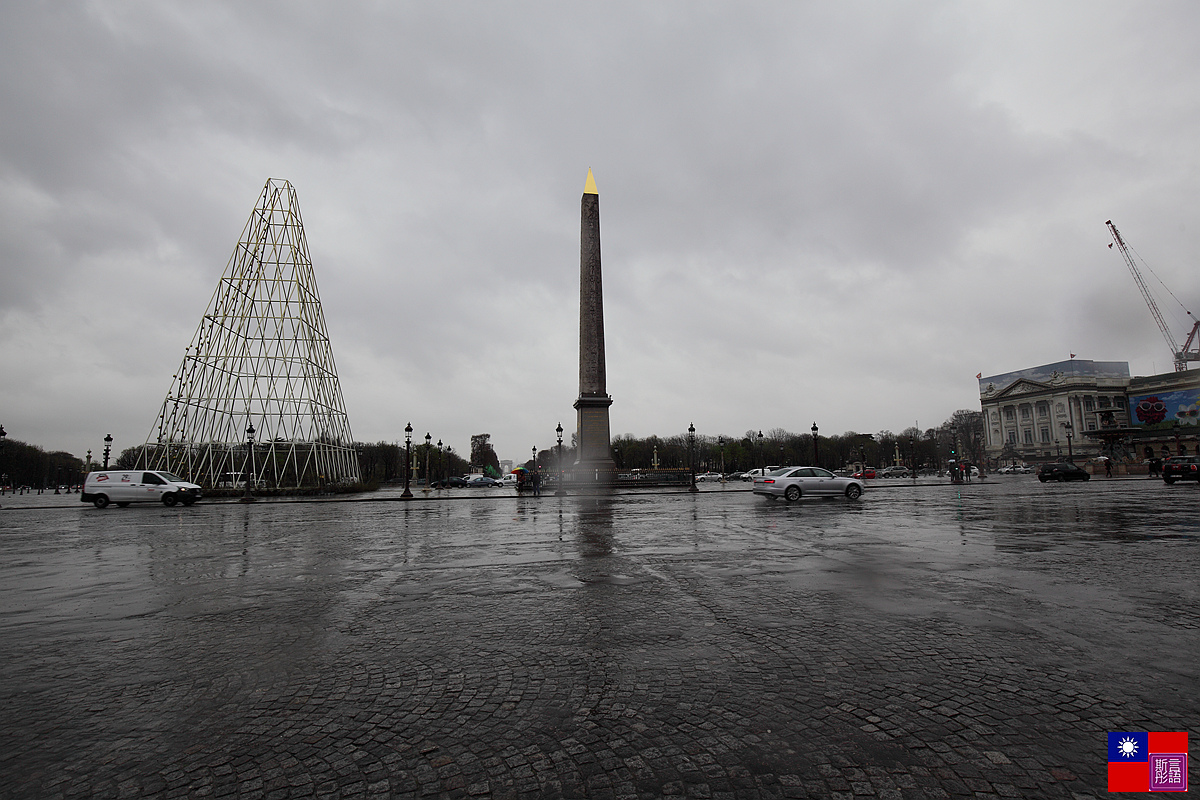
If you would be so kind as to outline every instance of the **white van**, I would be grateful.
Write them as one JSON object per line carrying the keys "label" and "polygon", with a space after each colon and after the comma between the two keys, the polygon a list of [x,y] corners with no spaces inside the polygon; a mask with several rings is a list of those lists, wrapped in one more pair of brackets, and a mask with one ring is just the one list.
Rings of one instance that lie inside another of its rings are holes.
{"label": "white van", "polygon": [[752,481],[756,478],[764,477],[766,474],[780,468],[777,464],[763,468],[757,468],[743,473],[742,478],[743,481]]}
{"label": "white van", "polygon": [[177,502],[190,506],[201,498],[200,487],[168,472],[157,470],[112,470],[88,473],[80,496],[81,502],[91,502],[100,510],[112,503],[125,508],[132,502],[160,501],[167,506],[174,506]]}

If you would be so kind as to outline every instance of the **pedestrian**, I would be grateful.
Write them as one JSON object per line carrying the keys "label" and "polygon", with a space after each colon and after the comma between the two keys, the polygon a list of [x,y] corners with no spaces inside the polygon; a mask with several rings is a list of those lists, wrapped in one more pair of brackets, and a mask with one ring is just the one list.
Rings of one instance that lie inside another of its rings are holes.
{"label": "pedestrian", "polygon": [[533,490],[534,497],[540,497],[541,493],[541,477],[540,472],[535,471],[532,476]]}
{"label": "pedestrian", "polygon": [[1106,477],[1111,478],[1112,476],[1112,460],[1106,457],[1105,462]]}

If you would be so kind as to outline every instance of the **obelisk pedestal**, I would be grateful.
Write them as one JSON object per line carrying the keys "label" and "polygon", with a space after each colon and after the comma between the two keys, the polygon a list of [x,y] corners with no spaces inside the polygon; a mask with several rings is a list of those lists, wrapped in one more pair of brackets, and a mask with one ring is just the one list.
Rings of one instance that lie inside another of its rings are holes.
{"label": "obelisk pedestal", "polygon": [[589,168],[581,205],[580,310],[579,396],[574,406],[577,411],[577,437],[578,455],[574,472],[575,483],[581,486],[607,487],[613,482],[615,468],[610,449],[609,408],[613,401],[606,391],[606,382],[598,191]]}

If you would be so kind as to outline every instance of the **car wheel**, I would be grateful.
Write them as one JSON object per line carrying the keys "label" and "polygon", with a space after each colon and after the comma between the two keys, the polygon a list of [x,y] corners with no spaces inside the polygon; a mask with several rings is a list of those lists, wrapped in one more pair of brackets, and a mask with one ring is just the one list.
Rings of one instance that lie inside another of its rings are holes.
{"label": "car wheel", "polygon": [[1172,477],[1173,478],[1168,478],[1164,477],[1164,479],[1163,479],[1166,484],[1170,485],[1174,483],[1176,479]]}
{"label": "car wheel", "polygon": [[1059,474],[1057,477],[1058,482],[1065,482],[1066,478],[1065,474]]}
{"label": "car wheel", "polygon": [[787,501],[794,502],[800,499],[801,495],[801,491],[799,487],[795,485],[791,485],[786,488],[784,496]]}
{"label": "car wheel", "polygon": [[858,499],[862,494],[862,488],[855,484],[849,485],[845,491],[846,497],[852,500]]}
{"label": "car wheel", "polygon": [[127,501],[123,501],[125,502],[117,502],[116,505],[120,508],[125,508],[129,506],[131,502]]}
{"label": "car wheel", "polygon": [[101,494],[94,497],[93,502],[94,506],[98,509],[105,509],[109,504],[109,498],[105,495]]}
{"label": "car wheel", "polygon": [[1044,483],[1048,480],[1047,479],[1044,475],[1039,475],[1038,478],[1040,482]]}
{"label": "car wheel", "polygon": [[1082,480],[1086,481],[1090,480],[1090,474],[1086,474],[1082,476]]}
{"label": "car wheel", "polygon": [[177,496],[173,493],[167,493],[162,496],[162,503],[166,506],[170,507],[175,505],[177,501]]}

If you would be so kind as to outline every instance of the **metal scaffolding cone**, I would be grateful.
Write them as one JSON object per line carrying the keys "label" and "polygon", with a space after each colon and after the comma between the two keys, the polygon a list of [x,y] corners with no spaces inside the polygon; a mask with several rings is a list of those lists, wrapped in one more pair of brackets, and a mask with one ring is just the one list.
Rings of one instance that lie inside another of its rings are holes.
{"label": "metal scaffolding cone", "polygon": [[266,184],[178,370],[143,449],[141,463],[148,468],[168,470],[206,486],[237,485],[253,474],[254,485],[281,488],[358,482],[358,464],[294,188],[287,181],[270,179]]}

